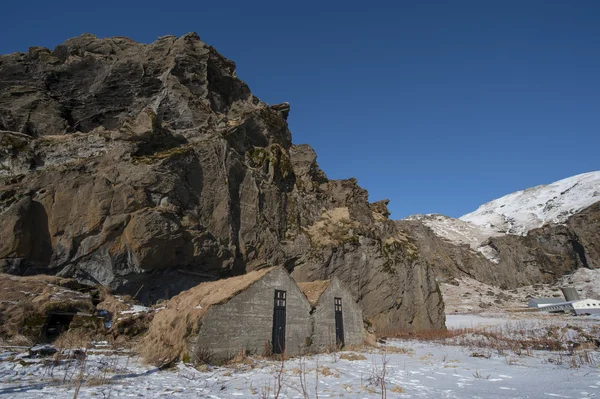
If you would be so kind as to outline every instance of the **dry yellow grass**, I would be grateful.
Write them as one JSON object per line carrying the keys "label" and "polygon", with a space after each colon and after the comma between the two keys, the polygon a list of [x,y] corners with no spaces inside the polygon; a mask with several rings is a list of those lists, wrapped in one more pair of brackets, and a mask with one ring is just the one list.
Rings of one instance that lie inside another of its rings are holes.
{"label": "dry yellow grass", "polygon": [[397,393],[402,393],[404,392],[402,387],[401,387],[397,385],[389,390],[392,392]]}
{"label": "dry yellow grass", "polygon": [[338,245],[344,242],[352,240],[353,236],[353,230],[360,227],[359,223],[351,220],[348,207],[339,207],[325,211],[321,216],[321,218],[312,225],[305,229],[310,238],[311,242],[316,246],[325,246]]}
{"label": "dry yellow grass", "polygon": [[313,307],[316,306],[321,296],[329,286],[332,280],[318,280],[318,281],[299,283],[298,284],[299,287]]}
{"label": "dry yellow grass", "polygon": [[367,359],[363,354],[357,353],[343,353],[338,357],[341,359],[349,360],[350,361],[363,360],[367,360]]}
{"label": "dry yellow grass", "polygon": [[165,308],[156,313],[150,325],[148,333],[142,340],[139,350],[144,359],[148,362],[154,364],[163,364],[178,359],[189,357],[188,348],[189,339],[198,333],[201,321],[212,305],[224,303],[259,280],[275,268],[267,268],[239,276],[217,281],[203,283],[179,294],[168,301]]}
{"label": "dry yellow grass", "polygon": [[75,330],[68,330],[59,336],[53,343],[57,348],[87,348],[91,347],[91,344],[95,337],[92,332],[77,329]]}
{"label": "dry yellow grass", "polygon": [[388,353],[407,354],[413,353],[414,352],[410,349],[400,347],[392,346],[394,345],[391,345],[383,347],[383,350]]}
{"label": "dry yellow grass", "polygon": [[364,345],[370,347],[376,347],[377,345],[377,337],[375,334],[368,332],[367,331],[365,338],[363,342]]}
{"label": "dry yellow grass", "polygon": [[318,373],[324,376],[331,376],[336,374],[327,366],[326,366],[319,367],[318,372]]}
{"label": "dry yellow grass", "polygon": [[111,315],[116,316],[121,312],[130,309],[130,304],[135,302],[128,296],[121,299],[121,300],[110,293],[108,289],[104,287],[100,287],[100,298],[101,302],[96,306],[98,310],[104,310],[108,311]]}

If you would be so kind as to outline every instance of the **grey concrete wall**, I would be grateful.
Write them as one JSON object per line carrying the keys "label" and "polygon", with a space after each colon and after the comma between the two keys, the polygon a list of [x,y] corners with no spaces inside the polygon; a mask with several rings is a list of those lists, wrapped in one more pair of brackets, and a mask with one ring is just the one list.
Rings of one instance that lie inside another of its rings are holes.
{"label": "grey concrete wall", "polygon": [[270,342],[272,338],[274,295],[276,289],[286,291],[286,353],[296,355],[306,351],[306,344],[311,332],[310,313],[311,306],[294,281],[284,269],[275,269],[245,291],[221,305],[213,305],[203,319],[199,334],[189,349],[193,352],[198,348],[205,348],[213,352],[213,359],[217,361],[225,360],[234,356],[242,350],[257,354],[263,354],[266,343]]}
{"label": "grey concrete wall", "polygon": [[334,297],[342,298],[342,309],[344,329],[344,337],[345,345],[359,345],[363,343],[365,335],[362,313],[360,306],[356,303],[352,295],[337,278],[334,278],[330,285],[322,295],[317,305],[312,314],[311,320],[312,326],[312,352],[320,352],[335,348],[336,341],[335,336],[335,318]]}

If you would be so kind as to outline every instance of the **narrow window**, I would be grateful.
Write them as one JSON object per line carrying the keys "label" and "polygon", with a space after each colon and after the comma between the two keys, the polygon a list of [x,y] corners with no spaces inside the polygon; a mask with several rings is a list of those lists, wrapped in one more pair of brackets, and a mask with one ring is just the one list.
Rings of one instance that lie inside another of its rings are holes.
{"label": "narrow window", "polygon": [[275,290],[274,297],[273,325],[272,330],[272,345],[273,353],[280,354],[285,352],[286,315],[286,291],[279,290]]}
{"label": "narrow window", "polygon": [[335,318],[336,338],[336,345],[339,347],[343,347],[345,343],[344,336],[343,316],[342,305],[342,299],[335,296],[334,301]]}

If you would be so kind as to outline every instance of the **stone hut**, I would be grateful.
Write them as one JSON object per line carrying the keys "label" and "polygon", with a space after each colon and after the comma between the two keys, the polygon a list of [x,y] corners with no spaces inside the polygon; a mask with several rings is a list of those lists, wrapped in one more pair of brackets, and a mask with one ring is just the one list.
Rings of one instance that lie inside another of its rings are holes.
{"label": "stone hut", "polygon": [[311,330],[310,315],[310,303],[286,270],[280,267],[271,267],[230,278],[201,284],[174,297],[166,303],[167,308],[156,313],[143,345],[151,350],[146,359],[156,363],[189,356],[190,360],[221,361],[228,360],[242,351],[249,354],[262,354],[269,351],[294,355],[306,352]]}
{"label": "stone hut", "polygon": [[299,287],[309,300],[312,308],[310,315],[311,323],[311,351],[316,352],[338,348],[349,345],[359,345],[363,343],[365,336],[362,313],[361,309],[350,292],[336,276],[331,280],[326,280],[303,283],[299,283]]}

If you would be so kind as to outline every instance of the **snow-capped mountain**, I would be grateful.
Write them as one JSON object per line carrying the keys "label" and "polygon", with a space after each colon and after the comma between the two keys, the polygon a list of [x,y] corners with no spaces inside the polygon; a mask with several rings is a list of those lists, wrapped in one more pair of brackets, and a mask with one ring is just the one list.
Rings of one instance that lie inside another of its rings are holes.
{"label": "snow-capped mountain", "polygon": [[462,220],[500,233],[525,235],[529,230],[540,227],[547,223],[562,223],[572,215],[600,200],[600,171],[596,171],[569,177],[547,185],[541,185],[513,193],[487,203],[481,206],[475,211],[459,218]]}
{"label": "snow-capped mountain", "polygon": [[507,234],[524,235],[529,231],[549,223],[563,223],[571,216],[599,201],[600,201],[600,171],[573,176],[547,185],[541,185],[507,195],[482,205],[475,211],[456,219],[439,214],[417,215],[408,216],[407,220],[419,220],[433,230],[435,234],[447,240],[457,244],[467,244],[474,250],[480,252],[494,263],[498,263],[498,254],[494,248],[485,244],[488,238]]}
{"label": "snow-capped mountain", "polygon": [[478,248],[482,242],[491,236],[500,234],[493,229],[485,226],[479,226],[469,222],[453,218],[440,214],[430,214],[424,215],[420,214],[418,215],[412,215],[406,218],[406,220],[418,220],[433,230],[436,235],[456,243],[464,244],[468,244],[474,249]]}
{"label": "snow-capped mountain", "polygon": [[424,215],[413,215],[406,218],[406,220],[418,220],[431,229],[437,236],[456,244],[464,244],[469,245],[471,249],[480,252],[487,258],[496,264],[498,260],[498,255],[494,249],[487,245],[483,245],[486,240],[492,236],[503,235],[493,229],[485,226],[479,226],[469,222],[439,214],[430,214]]}

